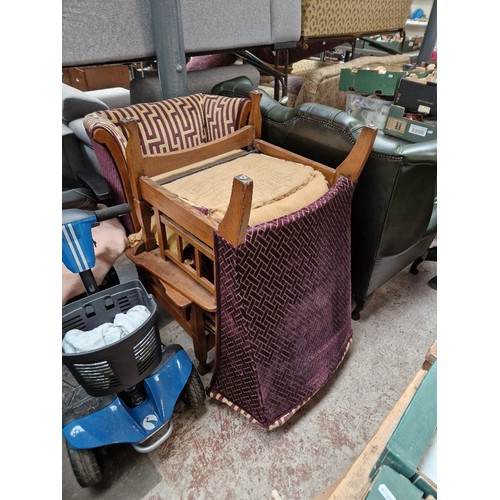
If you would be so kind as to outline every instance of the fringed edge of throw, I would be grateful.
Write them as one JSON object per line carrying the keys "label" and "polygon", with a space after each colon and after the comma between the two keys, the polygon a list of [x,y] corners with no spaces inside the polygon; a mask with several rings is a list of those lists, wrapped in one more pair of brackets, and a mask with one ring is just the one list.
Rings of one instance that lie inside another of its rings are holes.
{"label": "fringed edge of throw", "polygon": [[227,405],[233,410],[248,419],[252,423],[257,424],[266,430],[271,431],[283,425],[294,416],[297,411],[308,403],[324,386],[331,378],[342,364],[352,342],[352,336],[347,343],[341,359],[340,360],[335,369],[322,386],[309,397],[291,410],[277,419],[269,425],[262,424],[250,414],[234,403],[221,393],[215,389],[211,389],[208,393],[209,397]]}

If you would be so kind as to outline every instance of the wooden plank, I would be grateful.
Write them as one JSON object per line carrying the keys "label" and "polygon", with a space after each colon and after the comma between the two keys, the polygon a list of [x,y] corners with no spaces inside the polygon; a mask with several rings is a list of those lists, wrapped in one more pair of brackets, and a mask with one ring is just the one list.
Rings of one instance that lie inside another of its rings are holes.
{"label": "wooden plank", "polygon": [[169,191],[147,177],[143,177],[140,179],[142,195],[145,200],[153,206],[157,208],[175,222],[211,248],[213,248],[213,231],[218,229],[218,224],[212,221],[205,215],[195,208],[191,206]]}
{"label": "wooden plank", "polygon": [[415,376],[391,411],[346,474],[339,480],[324,488],[315,496],[312,500],[351,500],[365,498],[372,483],[369,476],[372,469],[393,433],[401,418],[420,385],[428,373],[429,369],[437,358],[437,339],[427,352],[423,366]]}
{"label": "wooden plank", "polygon": [[328,500],[346,500],[361,499],[365,497],[369,490],[371,483],[369,474],[383,450],[408,405],[427,373],[426,370],[421,369],[417,373],[389,414],[348,471],[340,481]]}
{"label": "wooden plank", "polygon": [[426,370],[429,370],[437,358],[437,339],[432,345],[427,354],[423,365],[422,368]]}
{"label": "wooden plank", "polygon": [[143,157],[143,170],[142,174],[151,177],[157,176],[191,164],[206,160],[230,151],[240,149],[252,145],[254,137],[254,128],[250,126],[246,126],[222,138],[187,149],[163,154],[148,155]]}
{"label": "wooden plank", "polygon": [[300,155],[287,150],[275,145],[262,140],[255,140],[255,146],[260,152],[270,156],[298,163],[303,165],[307,165],[321,172],[325,177],[330,187],[334,183],[335,169]]}
{"label": "wooden plank", "polygon": [[210,312],[216,312],[216,301],[214,295],[189,276],[172,262],[163,260],[160,255],[158,249],[134,255],[131,251],[126,253],[133,263],[143,268],[158,278],[167,285],[192,301],[204,310]]}
{"label": "wooden plank", "polygon": [[166,293],[175,304],[178,308],[185,309],[192,305],[192,301],[171,287],[165,282],[161,282]]}
{"label": "wooden plank", "polygon": [[330,496],[331,495],[332,495],[335,489],[339,483],[339,481],[336,481],[323,489],[314,496],[313,500],[328,500]]}
{"label": "wooden plank", "polygon": [[220,235],[233,245],[237,247],[245,242],[246,233],[250,216],[253,191],[253,181],[245,175],[241,174],[233,178],[230,201],[224,217],[217,228]]}
{"label": "wooden plank", "polygon": [[337,167],[334,182],[336,182],[340,176],[348,177],[351,181],[356,182],[358,179],[371,153],[372,149],[377,133],[377,128],[373,128],[368,126],[364,126],[355,144],[349,154],[339,166]]}
{"label": "wooden plank", "polygon": [[130,88],[130,75],[127,66],[119,64],[113,65],[105,65],[81,67],[73,67],[63,68],[63,82],[67,83],[75,88],[83,91],[87,91],[110,88],[117,87]]}

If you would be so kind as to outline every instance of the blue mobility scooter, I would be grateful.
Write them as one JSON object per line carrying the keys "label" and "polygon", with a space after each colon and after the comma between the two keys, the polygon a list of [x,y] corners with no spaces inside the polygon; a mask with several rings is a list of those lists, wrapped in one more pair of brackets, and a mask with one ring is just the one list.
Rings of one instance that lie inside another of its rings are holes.
{"label": "blue mobility scooter", "polygon": [[104,289],[98,287],[91,270],[96,263],[91,228],[102,221],[123,215],[130,211],[130,206],[126,204],[99,210],[63,209],[62,234],[64,264],[72,273],[79,273],[87,294],[68,303],[62,308],[62,324],[63,338],[70,329],[84,335],[107,323],[112,323],[118,313],[125,313],[137,305],[146,306],[150,316],[132,332],[103,347],[81,352],[62,352],[63,406],[62,429],[72,469],[80,486],[87,487],[97,484],[104,476],[99,451],[106,446],[119,443],[130,443],[137,452],[146,453],[156,449],[172,434],[172,414],[180,397],[190,406],[196,408],[204,404],[205,392],[200,376],[182,347],[175,344],[166,346],[162,344],[157,323],[159,313],[153,297],[148,294],[139,280],[114,285]]}

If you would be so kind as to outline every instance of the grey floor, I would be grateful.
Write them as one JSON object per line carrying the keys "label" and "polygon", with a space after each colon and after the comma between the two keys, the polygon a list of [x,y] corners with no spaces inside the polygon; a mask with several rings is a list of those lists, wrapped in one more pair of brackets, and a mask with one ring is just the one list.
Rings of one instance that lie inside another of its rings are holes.
{"label": "grey floor", "polygon": [[[149,454],[138,454],[130,445],[116,445],[108,448],[104,457],[105,479],[96,487],[82,489],[74,479],[63,442],[62,499],[193,500],[310,500],[323,489],[342,477],[367,443],[421,366],[427,352],[437,336],[436,291],[427,285],[428,280],[437,274],[437,263],[424,261],[417,276],[410,274],[408,268],[378,290],[358,321],[353,322],[353,342],[344,363],[330,382],[285,425],[271,432],[266,432],[219,402],[208,398],[203,409],[195,411],[179,405],[174,415],[174,432],[167,442]],[[191,358],[195,359],[189,337],[163,310],[159,320],[163,342],[181,344]],[[124,260],[118,273],[132,271]],[[202,377],[206,385],[210,379],[210,373]]]}

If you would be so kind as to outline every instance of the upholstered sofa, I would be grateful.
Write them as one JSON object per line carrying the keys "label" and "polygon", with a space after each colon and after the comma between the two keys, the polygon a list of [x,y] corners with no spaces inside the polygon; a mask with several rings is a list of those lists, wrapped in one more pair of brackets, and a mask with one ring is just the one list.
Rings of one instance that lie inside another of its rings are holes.
{"label": "upholstered sofa", "polygon": [[[437,175],[437,140],[414,144],[385,135],[379,130],[370,156],[360,177],[353,197],[351,229],[352,246],[351,253],[352,293],[356,306],[353,312],[353,319],[359,319],[361,312],[375,291],[418,258],[426,254],[437,233],[436,185]],[[262,94],[261,107],[263,117],[262,132],[263,139],[274,144],[328,165],[335,165],[345,157],[356,139],[363,124],[347,112],[317,103],[303,103],[294,108],[285,107],[274,100],[263,91],[259,90]],[[237,78],[220,84],[213,89],[214,94],[245,97],[253,88],[245,78]]]}
{"label": "upholstered sofa", "polygon": [[301,0],[301,38],[305,40],[348,35],[357,36],[368,34],[378,34],[386,32],[393,32],[403,29],[411,11],[412,0],[372,0],[368,3],[364,0]]}
{"label": "upholstered sofa", "polygon": [[96,0],[62,0],[62,65],[64,70],[92,65],[123,64],[155,60],[160,70],[161,89],[158,77],[146,82],[136,78],[131,81],[132,103],[146,102],[174,96],[208,92],[216,83],[241,75],[254,79],[259,77],[259,72],[249,64],[205,68],[199,71],[190,71],[190,57],[199,56],[219,55],[261,47],[272,49],[295,46],[300,37],[301,0],[235,0],[228,2],[223,0],[164,2],[145,0],[109,0],[103,3]]}
{"label": "upholstered sofa", "polygon": [[[153,59],[157,52],[155,41],[150,0],[109,0],[105,2],[97,0],[62,0],[62,66],[70,66]],[[222,0],[212,0],[201,2],[193,0],[180,0],[184,48],[187,54],[212,53],[259,46],[271,46],[287,42],[296,42],[300,39],[301,0],[233,0],[229,2]],[[174,25],[167,19],[154,19],[160,24],[164,23],[165,30]],[[165,37],[173,34],[165,32]]]}

